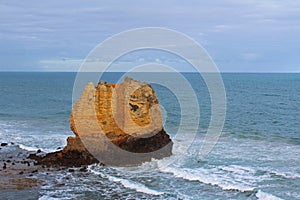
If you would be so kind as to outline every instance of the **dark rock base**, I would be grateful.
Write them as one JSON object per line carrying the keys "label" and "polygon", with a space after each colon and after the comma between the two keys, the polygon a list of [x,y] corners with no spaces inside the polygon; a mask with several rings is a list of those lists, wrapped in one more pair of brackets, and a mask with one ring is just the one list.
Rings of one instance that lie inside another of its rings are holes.
{"label": "dark rock base", "polygon": [[[100,152],[100,156],[101,160],[97,160],[84,146],[80,139],[77,137],[69,137],[67,146],[63,150],[55,152],[49,153],[44,156],[40,156],[36,154],[30,154],[28,158],[36,160],[38,165],[55,166],[78,167],[85,165],[88,165],[96,163],[100,163],[104,165],[109,165],[128,166],[139,165],[144,162],[151,161],[152,158],[159,159],[172,155],[172,146],[173,144],[167,133],[163,130],[151,137],[147,138],[136,138],[130,135],[126,135],[122,137],[118,140],[113,141],[115,145],[119,147],[128,152],[137,153],[129,159],[124,157],[121,154],[112,156],[113,152]],[[162,151],[159,150],[166,146],[166,148]],[[147,153],[146,156],[141,153]]]}

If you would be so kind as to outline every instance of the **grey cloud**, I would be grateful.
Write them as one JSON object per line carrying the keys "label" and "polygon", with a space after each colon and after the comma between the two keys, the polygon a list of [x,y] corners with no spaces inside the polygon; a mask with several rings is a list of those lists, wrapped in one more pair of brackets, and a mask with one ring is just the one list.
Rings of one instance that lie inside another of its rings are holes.
{"label": "grey cloud", "polygon": [[[200,0],[183,1],[179,0],[151,1],[130,0],[122,1],[100,1],[96,0],[86,1],[76,0],[72,1],[62,0],[45,1],[33,0],[24,1],[14,0],[5,0],[0,2],[0,52],[5,53],[0,56],[0,70],[10,64],[18,68],[17,60],[23,59],[19,65],[28,67],[21,70],[31,70],[30,65],[35,68],[43,70],[40,60],[58,60],[62,57],[69,57],[81,60],[97,44],[113,34],[132,28],[148,26],[158,26],[170,28],[180,31],[194,38],[203,44],[216,60],[221,70],[226,71],[237,70],[231,66],[248,65],[261,69],[262,65],[252,62],[254,59],[242,59],[242,55],[248,52],[259,55],[264,55],[264,61],[282,71],[276,59],[279,51],[289,54],[283,58],[288,59],[288,63],[296,69],[300,58],[294,58],[294,51],[299,51],[300,42],[299,38],[300,30],[300,2],[292,0],[282,1],[272,0],[268,1],[252,0],[245,0],[241,1],[233,0],[208,1]],[[19,55],[14,52],[25,52],[20,59],[12,60],[6,55]],[[26,60],[30,61],[25,65]]]}

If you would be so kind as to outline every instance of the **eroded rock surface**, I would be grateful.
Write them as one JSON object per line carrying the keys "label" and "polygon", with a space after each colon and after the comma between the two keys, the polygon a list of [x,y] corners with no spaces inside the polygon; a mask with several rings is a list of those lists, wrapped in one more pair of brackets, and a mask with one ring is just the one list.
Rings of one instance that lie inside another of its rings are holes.
{"label": "eroded rock surface", "polygon": [[87,84],[81,96],[73,107],[70,122],[71,128],[76,137],[69,137],[67,141],[67,145],[63,150],[47,154],[44,158],[31,156],[41,164],[52,165],[79,166],[99,162],[110,165],[134,165],[149,161],[153,158],[159,159],[171,155],[172,147],[172,142],[169,137],[163,129],[161,112],[155,92],[149,84],[137,81],[127,77],[122,84],[112,84],[100,81],[96,87],[91,83]]}

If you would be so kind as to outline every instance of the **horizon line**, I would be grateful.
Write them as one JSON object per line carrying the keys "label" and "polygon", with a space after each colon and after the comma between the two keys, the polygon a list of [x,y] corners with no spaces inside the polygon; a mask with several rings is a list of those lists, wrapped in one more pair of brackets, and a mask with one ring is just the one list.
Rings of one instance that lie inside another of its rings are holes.
{"label": "horizon line", "polygon": [[[300,72],[294,71],[250,71],[246,72],[238,71],[226,71],[224,72],[220,71],[219,73],[245,73],[252,74],[250,73],[260,74],[264,74],[268,73],[272,74],[299,74]],[[0,73],[78,73],[78,71],[0,71]],[[128,72],[131,73],[178,73],[176,72],[170,72],[160,71],[162,72],[156,71],[146,71],[144,72]],[[128,73],[125,71],[107,71],[105,72],[101,72],[104,73]],[[196,71],[177,71],[180,73],[199,73]],[[203,73],[216,73],[214,72],[200,72]],[[85,73],[96,73],[94,72],[82,72]]]}

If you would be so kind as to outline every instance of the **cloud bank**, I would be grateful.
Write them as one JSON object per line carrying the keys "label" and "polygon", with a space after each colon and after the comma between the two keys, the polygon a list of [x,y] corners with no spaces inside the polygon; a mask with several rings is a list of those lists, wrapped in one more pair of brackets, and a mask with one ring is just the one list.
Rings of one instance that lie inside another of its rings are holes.
{"label": "cloud bank", "polygon": [[[252,0],[238,1],[232,0],[208,1],[194,0],[188,1],[172,0],[160,1],[156,0],[152,1],[129,0],[123,1],[100,1],[96,0],[86,1],[76,0],[72,1],[62,0],[45,1],[31,0],[26,1],[12,0],[5,0],[0,2],[0,71],[76,71],[79,67],[81,62],[94,47],[109,36],[128,29],[144,27],[164,27],[177,30],[190,36],[204,46],[215,61],[221,71],[226,72],[236,71],[241,72],[300,72],[300,58],[297,54],[300,50],[300,2],[290,0],[284,1],[274,0],[266,1]],[[179,69],[185,71],[184,65]]]}

